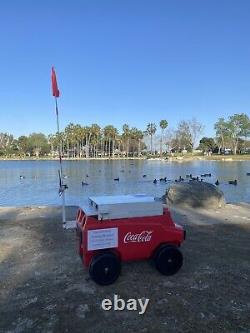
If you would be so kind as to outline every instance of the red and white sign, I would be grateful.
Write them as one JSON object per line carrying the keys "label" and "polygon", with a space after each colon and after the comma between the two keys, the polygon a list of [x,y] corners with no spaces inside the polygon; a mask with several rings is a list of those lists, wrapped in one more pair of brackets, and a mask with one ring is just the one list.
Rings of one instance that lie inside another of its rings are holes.
{"label": "red and white sign", "polygon": [[128,232],[125,236],[124,239],[124,243],[128,243],[132,242],[136,243],[145,242],[149,242],[151,240],[153,231],[147,231],[145,230],[141,232],[136,234],[132,234],[132,232]]}

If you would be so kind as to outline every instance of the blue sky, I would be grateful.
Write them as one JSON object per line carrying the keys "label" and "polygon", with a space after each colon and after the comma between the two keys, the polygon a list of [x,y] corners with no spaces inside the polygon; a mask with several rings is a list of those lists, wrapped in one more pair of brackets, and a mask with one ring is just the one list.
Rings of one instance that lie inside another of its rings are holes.
{"label": "blue sky", "polygon": [[48,134],[56,131],[56,124],[50,79],[51,65],[55,66],[61,95],[59,102],[60,119],[62,128],[70,122],[86,125],[97,122],[101,126],[112,124],[120,128],[125,122],[144,130],[148,122],[158,122],[162,119],[167,119],[170,127],[175,127],[180,120],[195,117],[205,125],[204,135],[213,135],[213,124],[220,117],[242,112],[250,114],[250,1],[178,0],[151,1],[131,0],[48,1],[6,0],[1,2],[0,19],[0,132],[9,132],[17,136],[34,132],[41,132]]}

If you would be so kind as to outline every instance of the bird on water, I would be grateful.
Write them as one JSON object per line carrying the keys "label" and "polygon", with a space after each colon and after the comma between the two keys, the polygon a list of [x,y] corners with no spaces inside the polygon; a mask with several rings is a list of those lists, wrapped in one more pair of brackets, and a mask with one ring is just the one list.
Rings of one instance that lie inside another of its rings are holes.
{"label": "bird on water", "polygon": [[237,185],[237,180],[236,179],[232,181],[227,182],[230,184],[233,185]]}

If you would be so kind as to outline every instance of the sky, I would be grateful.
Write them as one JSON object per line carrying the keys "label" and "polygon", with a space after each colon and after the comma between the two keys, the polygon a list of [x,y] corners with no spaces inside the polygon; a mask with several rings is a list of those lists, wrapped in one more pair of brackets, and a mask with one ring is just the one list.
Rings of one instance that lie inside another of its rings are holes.
{"label": "sky", "polygon": [[41,132],[47,134],[56,132],[56,121],[50,79],[52,64],[56,70],[58,84],[61,95],[58,100],[61,130],[70,122],[78,123],[83,126],[97,123],[101,126],[112,124],[120,130],[125,123],[145,131],[148,122],[158,123],[163,119],[167,119],[170,128],[175,128],[179,121],[194,117],[205,125],[204,136],[214,136],[213,126],[219,117],[227,117],[235,113],[246,113],[250,116],[250,0],[150,0],[87,0],[36,1],[2,0],[0,14],[0,132],[10,132],[16,137],[34,132]]}

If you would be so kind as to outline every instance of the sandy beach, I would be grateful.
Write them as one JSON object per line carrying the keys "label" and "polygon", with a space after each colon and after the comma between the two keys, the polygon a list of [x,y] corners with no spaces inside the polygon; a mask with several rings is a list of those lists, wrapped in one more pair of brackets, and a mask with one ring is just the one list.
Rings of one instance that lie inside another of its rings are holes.
{"label": "sandy beach", "polygon": [[[170,207],[174,221],[186,227],[187,238],[182,247],[184,265],[176,275],[169,277],[162,276],[155,270],[150,262],[136,262],[123,264],[121,276],[115,284],[105,287],[97,286],[89,277],[87,270],[83,267],[76,251],[76,239],[74,230],[63,230],[61,222],[60,207],[42,207],[0,208],[0,332],[47,332],[121,333],[136,332],[250,332],[250,296],[249,283],[250,271],[249,248],[250,230],[250,204],[228,204],[223,208],[211,211],[205,210],[184,209]],[[100,302],[105,298],[113,299],[115,293],[124,299],[135,298],[149,298],[150,302],[144,316],[132,311],[103,311]],[[67,219],[74,219],[77,207],[67,207]]]}

